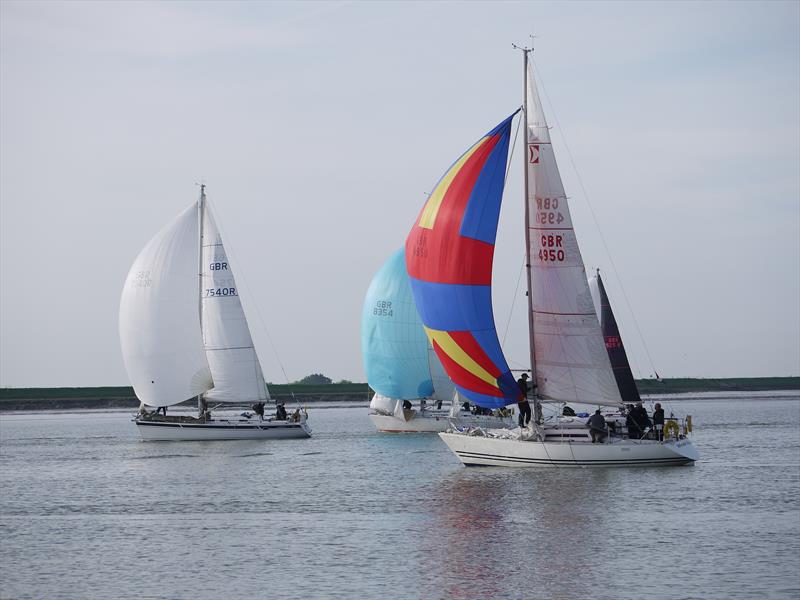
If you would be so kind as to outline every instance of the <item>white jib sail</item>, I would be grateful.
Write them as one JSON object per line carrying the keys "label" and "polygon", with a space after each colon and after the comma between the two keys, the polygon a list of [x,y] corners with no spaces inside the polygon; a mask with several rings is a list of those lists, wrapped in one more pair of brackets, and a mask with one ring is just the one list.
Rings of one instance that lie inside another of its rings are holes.
{"label": "white jib sail", "polygon": [[529,182],[528,190],[533,324],[533,335],[538,391],[547,400],[612,405],[620,404],[621,400],[607,353],[588,285],[584,266],[572,223],[567,200],[556,162],[542,105],[529,66],[527,93],[527,163]]}
{"label": "white jib sail", "polygon": [[160,232],[143,248],[130,269],[122,293],[119,316],[119,331],[124,362],[132,384],[139,399],[149,406],[167,406],[187,400],[212,388],[213,384],[202,342],[198,304],[197,264],[198,242],[198,204],[193,203]]}
{"label": "white jib sail", "polygon": [[203,339],[207,358],[214,381],[214,389],[206,394],[208,401],[246,403],[269,400],[269,396],[240,299],[231,264],[226,253],[222,240],[208,204],[204,211],[202,246],[202,285],[201,290]]}

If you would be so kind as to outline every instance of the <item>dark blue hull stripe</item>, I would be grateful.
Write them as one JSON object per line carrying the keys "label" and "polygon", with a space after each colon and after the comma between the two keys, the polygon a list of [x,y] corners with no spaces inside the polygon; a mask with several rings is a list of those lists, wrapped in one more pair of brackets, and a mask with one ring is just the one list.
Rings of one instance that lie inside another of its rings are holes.
{"label": "dark blue hull stripe", "polygon": [[501,462],[552,465],[604,466],[625,465],[668,464],[674,464],[679,465],[694,462],[690,459],[685,457],[663,458],[629,459],[587,459],[583,460],[565,459],[542,459],[504,456],[461,451],[455,451],[465,465],[474,464],[482,465],[482,463],[469,463],[468,459],[475,459],[492,460]]}

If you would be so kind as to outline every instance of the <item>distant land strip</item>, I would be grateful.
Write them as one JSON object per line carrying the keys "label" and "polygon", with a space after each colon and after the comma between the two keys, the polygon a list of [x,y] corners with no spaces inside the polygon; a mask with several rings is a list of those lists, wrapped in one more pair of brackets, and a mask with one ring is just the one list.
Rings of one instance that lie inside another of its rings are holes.
{"label": "distant land strip", "polygon": [[[140,405],[131,386],[115,387],[47,388],[0,388],[0,411],[64,410],[70,409],[136,408]],[[725,378],[721,379],[679,378],[658,380],[652,379],[637,380],[637,385],[641,394],[662,394],[704,392],[727,392],[800,390],[800,377],[768,377],[764,378]],[[373,392],[366,383],[343,383],[339,384],[305,385],[301,384],[268,384],[272,400],[282,400],[290,403],[329,402],[368,402]],[[188,400],[183,404],[195,404],[193,400]]]}

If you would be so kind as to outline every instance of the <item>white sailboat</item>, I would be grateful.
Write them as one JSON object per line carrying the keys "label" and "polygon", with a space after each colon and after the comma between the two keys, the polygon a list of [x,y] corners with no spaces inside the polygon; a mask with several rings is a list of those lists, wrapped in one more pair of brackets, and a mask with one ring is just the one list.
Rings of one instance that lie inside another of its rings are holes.
{"label": "white sailboat", "polygon": [[379,431],[387,433],[433,433],[447,431],[452,419],[461,426],[486,427],[502,427],[511,423],[509,411],[488,411],[484,414],[476,407],[464,406],[426,337],[412,297],[403,250],[399,250],[390,257],[374,276],[366,293],[362,316],[362,356],[368,381],[375,393],[371,400],[369,417]]}
{"label": "white sailboat", "polygon": [[[528,426],[513,429],[457,428],[439,435],[464,465],[484,465],[526,467],[679,465],[692,463],[700,457],[690,439],[692,422],[668,419],[663,440],[626,430],[625,408],[593,302],[542,107],[528,62],[528,50],[524,49],[525,97],[522,116],[525,127],[525,221],[531,366],[535,384],[531,396],[536,417]],[[503,406],[523,399],[500,348],[491,310],[491,264],[504,181],[512,115],[471,147],[438,182],[407,239],[406,256],[415,300],[429,337],[460,394],[486,407]],[[558,409],[566,403],[605,407],[608,425],[603,443],[593,443],[583,418],[561,415]],[[557,414],[544,419],[542,404],[556,408]]]}
{"label": "white sailboat", "polygon": [[[302,438],[311,436],[306,413],[300,408],[286,419],[281,406],[274,416],[264,416],[263,408],[270,398],[240,299],[231,264],[205,195],[205,186],[201,186],[200,199],[188,207],[154,237],[142,250],[131,267],[124,286],[120,304],[119,331],[124,362],[136,394],[143,404],[135,421],[143,440],[213,440]],[[198,415],[166,415],[166,408],[193,398],[198,400]],[[255,407],[255,412],[211,414],[220,406],[238,406]]]}

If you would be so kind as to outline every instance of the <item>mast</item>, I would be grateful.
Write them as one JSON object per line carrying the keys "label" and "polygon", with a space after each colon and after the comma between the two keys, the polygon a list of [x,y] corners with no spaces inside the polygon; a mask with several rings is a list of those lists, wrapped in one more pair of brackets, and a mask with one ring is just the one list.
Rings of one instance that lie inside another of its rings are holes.
{"label": "mast", "polygon": [[[522,153],[524,166],[524,193],[526,260],[527,290],[529,333],[529,344],[531,371],[531,379],[535,393],[537,385],[534,336],[534,315],[533,310],[530,245],[530,222],[529,218],[530,208],[529,195],[528,142],[528,121],[527,117],[528,111],[527,101],[528,93],[528,54],[534,49],[522,47],[523,57],[523,103],[522,116],[524,127],[524,149]],[[533,395],[535,422],[540,422],[542,413],[538,393]]]}
{"label": "mast", "polygon": [[[202,297],[203,297],[203,230],[206,199],[205,194],[205,184],[201,184],[201,189],[200,198],[198,204],[198,213],[199,225],[198,230],[199,234],[198,243],[198,311],[200,323],[201,339],[204,339],[203,330]],[[206,404],[204,394],[197,395],[198,405],[198,416],[202,418],[206,408]]]}

